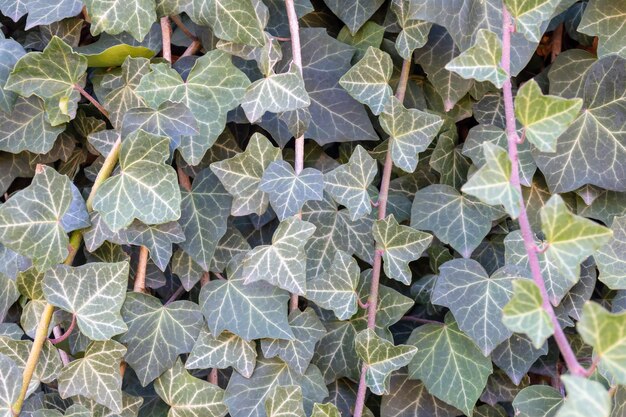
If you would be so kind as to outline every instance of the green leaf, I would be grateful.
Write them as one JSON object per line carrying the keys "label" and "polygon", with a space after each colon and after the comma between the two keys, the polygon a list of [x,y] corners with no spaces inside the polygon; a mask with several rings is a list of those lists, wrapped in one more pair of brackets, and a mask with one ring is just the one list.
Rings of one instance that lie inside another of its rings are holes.
{"label": "green leaf", "polygon": [[352,34],[356,33],[361,27],[374,13],[383,3],[383,0],[356,0],[347,4],[339,0],[324,0],[324,1],[334,14],[340,18],[348,27]]}
{"label": "green leaf", "polygon": [[107,0],[103,1],[95,0],[85,0],[85,5],[91,19],[91,26],[90,31],[94,36],[104,32],[114,35],[124,32],[129,32],[137,41],[142,41],[149,31],[152,25],[156,20],[155,3],[150,0],[141,0],[130,2],[119,0]]}
{"label": "green leaf", "polygon": [[256,81],[249,86],[241,104],[246,116],[250,122],[254,122],[261,118],[266,112],[276,113],[300,109],[309,106],[310,101],[304,85],[304,82],[297,67],[293,64],[288,72],[279,74],[272,74]]}
{"label": "green leaf", "polygon": [[466,336],[460,331],[452,316],[448,314],[446,318],[446,323],[441,325],[433,324],[427,324],[416,328],[408,339],[407,344],[417,347],[417,352],[409,364],[409,379],[421,379],[430,393],[445,402],[470,415],[487,382],[487,377],[492,373],[492,366],[489,358],[485,358],[477,346]]}
{"label": "green leaf", "polygon": [[155,55],[155,51],[143,46],[134,46],[122,43],[108,47],[102,50],[88,50],[84,48],[79,49],[82,55],[86,57],[88,62],[88,67],[100,67],[104,68],[115,67],[123,65],[127,58],[151,58]]}
{"label": "green leaf", "polygon": [[563,404],[554,417],[575,417],[591,415],[599,417],[609,417],[611,410],[611,398],[608,392],[601,383],[580,376],[564,375],[561,378],[566,388],[567,394]]}
{"label": "green leaf", "polygon": [[591,36],[598,36],[599,40],[597,53],[600,58],[612,54],[616,54],[626,59],[626,48],[623,42],[622,42],[626,35],[625,28],[623,24],[623,16],[626,11],[626,5],[620,2],[613,2],[609,0],[597,0],[589,3],[585,10],[578,26],[577,31]]}
{"label": "green leaf", "polygon": [[309,366],[304,376],[290,369],[287,364],[278,359],[259,358],[253,374],[250,378],[246,378],[234,372],[226,389],[224,401],[227,405],[231,416],[236,417],[266,417],[264,404],[276,386],[298,385],[301,389],[305,413],[310,414],[314,403],[319,402],[327,397],[328,392],[319,370],[313,365]]}
{"label": "green leaf", "polygon": [[0,274],[0,319],[4,321],[9,310],[14,303],[18,300],[20,295],[17,289],[14,281],[10,278],[1,273]]}
{"label": "green leaf", "polygon": [[135,90],[137,95],[144,99],[150,107],[156,108],[165,101],[181,102],[187,106],[194,116],[198,125],[199,134],[191,137],[185,137],[180,148],[181,154],[188,163],[195,165],[199,163],[206,152],[224,130],[227,112],[239,105],[249,84],[248,78],[232,64],[230,55],[214,49],[196,60],[185,81],[181,77],[177,72],[166,64],[161,63],[151,65],[152,72],[142,77]]}
{"label": "green leaf", "polygon": [[265,408],[267,417],[304,417],[305,415],[303,407],[302,388],[297,385],[277,386],[276,384],[268,394],[265,403]]}
{"label": "green leaf", "polygon": [[243,275],[247,284],[263,280],[271,284],[295,294],[305,295],[306,289],[306,261],[304,246],[315,230],[315,226],[308,222],[292,217],[280,223],[272,238],[272,244],[259,246],[255,248],[247,254],[243,262]]}
{"label": "green leaf", "polygon": [[429,164],[432,169],[440,174],[440,183],[459,189],[466,181],[469,169],[471,164],[467,158],[461,154],[461,150],[458,144],[459,139],[455,128],[443,131],[439,136],[434,149],[430,157]]}
{"label": "green leaf", "polygon": [[121,130],[124,117],[129,110],[139,107],[146,106],[143,98],[139,96],[136,90],[140,82],[150,71],[150,60],[143,58],[136,58],[128,57],[121,66],[121,70],[119,74],[111,73],[104,75],[101,82],[102,86],[106,86],[109,92],[105,95],[103,104],[110,113],[109,117],[114,127]]}
{"label": "green leaf", "polygon": [[544,30],[543,23],[551,18],[560,2],[560,0],[503,0],[508,10],[515,19],[515,26],[516,30],[523,34],[529,41],[536,42],[540,41]]}
{"label": "green leaf", "polygon": [[227,413],[227,409],[223,401],[224,392],[221,388],[208,382],[194,377],[187,372],[178,358],[171,368],[166,371],[155,381],[154,386],[156,392],[170,407],[167,417],[199,417],[208,415],[216,417],[224,417]]}
{"label": "green leaf", "polygon": [[266,211],[269,203],[269,196],[258,188],[265,170],[272,161],[282,160],[280,148],[273,147],[267,137],[257,133],[251,137],[245,152],[239,153],[233,157],[211,164],[211,169],[218,177],[226,189],[233,197],[231,214],[235,216],[241,216],[253,213],[260,215]]}
{"label": "green leaf", "polygon": [[13,403],[17,400],[20,393],[21,384],[14,383],[21,379],[21,374],[19,369],[13,360],[2,354],[0,354],[0,415],[4,417],[10,417],[13,415],[12,408]]}
{"label": "green leaf", "polygon": [[599,279],[611,289],[626,289],[626,285],[623,272],[626,268],[626,216],[614,217],[611,227],[614,236],[603,246],[595,252],[594,258],[600,273]]}
{"label": "green leaf", "polygon": [[357,262],[352,257],[342,250],[337,250],[331,266],[322,274],[318,276],[312,276],[307,281],[307,299],[312,301],[317,305],[328,310],[332,310],[339,320],[346,320],[353,316],[357,310],[357,294],[356,290],[359,278],[360,272]]}
{"label": "green leaf", "polygon": [[109,263],[99,263],[96,262],[77,267],[59,265],[47,271],[42,284],[42,289],[48,303],[61,308],[75,315],[78,326],[82,333],[93,340],[106,340],[117,334],[125,332],[127,328],[120,314],[121,309],[125,299],[129,268],[128,262]]}
{"label": "green leaf", "polygon": [[248,341],[264,337],[271,338],[292,340],[294,336],[288,324],[287,317],[287,301],[289,297],[288,293],[274,286],[263,282],[245,283],[244,268],[240,257],[232,261],[227,269],[228,279],[211,281],[202,287],[200,294],[200,304],[210,330],[213,335],[218,336],[226,329]]}
{"label": "green leaf", "polygon": [[181,190],[181,217],[179,221],[185,235],[185,241],[178,244],[203,270],[208,271],[220,239],[227,233],[227,220],[232,202],[232,198],[226,191],[216,176],[210,169],[206,168],[195,177],[190,191]]}
{"label": "green leaf", "polygon": [[511,183],[512,169],[511,162],[507,151],[500,147],[489,142],[485,142],[482,146],[484,154],[485,163],[463,186],[461,191],[465,193],[476,197],[485,203],[493,205],[501,204],[513,219],[517,218],[521,209],[521,195],[518,189]]}
{"label": "green leaf", "polygon": [[382,112],[386,103],[393,94],[392,90],[388,83],[392,75],[393,65],[391,58],[387,53],[377,48],[369,47],[362,59],[341,77],[340,84],[351,96],[360,102],[369,106],[373,114],[378,115]]}
{"label": "green leaf", "polygon": [[500,40],[496,34],[486,29],[478,30],[476,39],[473,45],[445,66],[447,70],[455,72],[467,79],[474,79],[478,81],[489,81],[501,89],[507,77],[506,72],[499,66],[502,53],[502,46]]}
{"label": "green leaf", "polygon": [[224,330],[218,337],[214,337],[207,328],[203,328],[200,333],[188,358],[185,364],[186,369],[202,369],[213,368],[224,369],[231,366],[239,373],[248,379],[251,376],[256,364],[256,343],[253,341],[247,341],[236,335]]}
{"label": "green leaf", "polygon": [[386,133],[390,135],[389,143],[390,143],[392,159],[395,165],[405,171],[410,173],[414,172],[417,166],[419,153],[425,151],[443,124],[443,120],[438,116],[423,112],[417,109],[408,109],[396,98],[392,96],[385,106],[381,114],[379,119],[381,126]]}
{"label": "green leaf", "polygon": [[514,282],[524,278],[520,269],[513,266],[506,266],[497,270],[490,278],[481,265],[473,259],[454,259],[443,264],[440,268],[440,273],[431,296],[434,304],[440,305],[450,308],[456,319],[461,330],[465,332],[478,346],[486,357],[494,348],[510,337],[512,333],[501,320],[503,307],[512,299]]}
{"label": "green leaf", "polygon": [[385,394],[389,392],[389,382],[391,372],[399,369],[409,363],[417,351],[417,347],[402,345],[396,346],[392,343],[379,337],[373,330],[368,329],[357,334],[355,341],[356,353],[366,366],[366,383],[373,393],[379,395]]}
{"label": "green leaf", "polygon": [[334,404],[330,403],[325,403],[323,404],[317,403],[313,405],[313,409],[311,417],[342,417],[338,409]]}
{"label": "green leaf", "polygon": [[544,344],[540,349],[535,349],[532,345],[532,341],[524,335],[514,334],[511,337],[496,347],[492,352],[491,356],[494,363],[509,376],[513,383],[519,385],[523,378],[539,357],[548,354],[548,343]]}
{"label": "green leaf", "polygon": [[281,221],[298,213],[306,201],[313,200],[319,201],[323,199],[324,179],[322,173],[316,169],[312,168],[305,168],[300,174],[296,175],[292,166],[286,161],[279,160],[270,163],[264,172],[259,185],[259,190],[266,192],[269,196],[270,202],[274,211]]}
{"label": "green leaf", "polygon": [[513,282],[514,294],[510,301],[502,310],[502,321],[506,327],[515,332],[526,334],[532,341],[535,349],[539,349],[544,343],[554,332],[554,326],[547,312],[543,309],[542,302],[542,297],[539,289],[535,283],[528,280],[520,280]]}
{"label": "green leaf", "polygon": [[414,50],[423,46],[428,41],[428,35],[432,25],[430,22],[412,19],[410,18],[411,14],[411,0],[393,0],[390,5],[390,9],[394,12],[398,20],[398,23],[402,29],[397,38],[395,43],[396,49],[403,59],[410,60]]}
{"label": "green leaf", "polygon": [[358,144],[350,158],[349,162],[338,167],[324,175],[325,189],[333,198],[338,203],[348,208],[350,212],[350,218],[354,221],[370,213],[372,208],[371,200],[368,191],[368,189],[377,173],[377,162]]}
{"label": "green leaf", "polygon": [[[33,376],[29,385],[29,393],[35,391],[38,387],[40,383],[50,383],[57,379],[63,367],[58,351],[50,342],[46,341],[43,346],[39,357],[34,369]],[[28,340],[14,340],[5,336],[0,336],[0,354],[10,358],[18,367],[23,372],[26,367],[28,358],[33,345],[32,341]]]}
{"label": "green leaf", "polygon": [[554,417],[560,407],[563,403],[563,398],[560,392],[551,386],[541,385],[535,385],[524,388],[515,398],[512,404],[516,415],[520,417]]}
{"label": "green leaf", "polygon": [[67,122],[75,117],[80,94],[75,86],[84,87],[86,78],[87,60],[79,54],[73,52],[72,48],[55,35],[42,52],[31,52],[21,57],[15,65],[8,79],[4,88],[26,97],[34,94],[44,100],[50,123],[54,126]]}
{"label": "green leaf", "polygon": [[196,304],[189,301],[175,301],[165,306],[156,298],[146,294],[133,292],[127,294],[122,310],[122,315],[128,327],[128,332],[123,335],[120,340],[127,345],[128,349],[125,360],[136,372],[143,387],[159,376],[167,369],[173,366],[179,354],[189,353],[192,349],[202,326],[202,316],[199,308]]}
{"label": "green leaf", "polygon": [[357,49],[354,60],[359,60],[363,57],[369,46],[379,48],[383,40],[385,28],[381,26],[373,21],[369,20],[353,35],[347,25],[343,27],[337,36],[337,40],[347,44],[353,46]]}
{"label": "green leaf", "polygon": [[617,56],[612,55],[597,61],[585,72],[583,106],[584,110],[560,137],[555,153],[534,153],[536,163],[544,174],[552,192],[561,193],[574,190],[584,185],[589,184],[616,191],[626,191],[626,169],[623,164],[626,159],[626,151],[622,145],[626,140],[624,111],[626,100],[626,60]]}
{"label": "green leaf", "polygon": [[319,368],[324,378],[325,383],[330,383],[341,377],[348,377],[354,380],[358,380],[360,371],[358,358],[355,352],[355,340],[357,333],[355,325],[352,321],[330,321],[323,324],[326,328],[327,332],[317,345],[313,360],[312,362]]}
{"label": "green leaf", "polygon": [[545,254],[547,260],[557,265],[561,273],[575,282],[579,275],[580,263],[609,241],[613,234],[611,230],[588,219],[572,214],[568,209],[560,195],[554,194],[541,210],[542,230],[545,234],[547,247]]}
{"label": "green leaf", "polygon": [[[11,39],[0,39],[0,85],[5,85],[11,71],[18,60],[27,53],[21,44]],[[11,112],[17,98],[17,94],[11,91],[5,90],[3,87],[0,91],[0,112],[7,113]],[[1,5],[0,9],[4,9]]]}
{"label": "green leaf", "polygon": [[0,207],[0,242],[17,253],[31,258],[35,266],[40,270],[44,270],[64,260],[68,253],[69,240],[59,220],[66,214],[70,207],[72,196],[69,177],[58,174],[53,168],[42,166],[38,171],[30,185],[12,196],[9,200]]}
{"label": "green leaf", "polygon": [[550,94],[570,99],[575,98],[582,98],[584,94],[584,83],[586,76],[586,72],[597,60],[594,55],[584,50],[576,49],[571,49],[559,54],[553,64],[552,64],[548,73],[549,89]]}
{"label": "green leaf", "polygon": [[120,363],[127,349],[121,344],[112,340],[91,342],[85,351],[84,357],[73,361],[62,370],[58,378],[59,392],[63,398],[79,395],[89,398],[119,414],[122,409],[122,377],[120,373]]}
{"label": "green leaf", "polygon": [[48,2],[44,0],[2,0],[0,3],[0,9],[4,15],[11,18],[14,22],[18,22],[23,16],[27,14],[26,24],[25,29],[28,30],[39,25],[47,25],[61,20],[62,19],[74,16],[80,13],[82,6],[82,2],[78,0],[61,0],[54,2]]}
{"label": "green leaf", "polygon": [[452,187],[445,185],[431,185],[416,192],[411,213],[411,226],[417,229],[428,230],[434,232],[435,236],[444,243],[448,243],[465,257],[469,257],[474,250],[488,233],[491,228],[491,222],[494,218],[494,211],[484,204],[460,194]]}
{"label": "green leaf", "polygon": [[386,219],[375,221],[372,233],[379,249],[383,250],[384,271],[387,277],[398,280],[406,285],[410,285],[412,277],[409,263],[419,258],[432,241],[433,237],[427,233],[419,231],[407,226],[399,225],[394,216],[390,215]]}
{"label": "green leaf", "polygon": [[125,138],[122,143],[120,155],[120,173],[104,181],[94,197],[93,206],[100,214],[111,230],[116,231],[131,224],[135,218],[147,224],[157,224],[179,219],[181,213],[180,208],[181,198],[175,170],[166,163],[169,153],[168,139],[139,130]]}
{"label": "green leaf", "polygon": [[539,86],[535,80],[530,80],[518,90],[515,101],[515,115],[524,127],[524,132],[529,141],[541,151],[546,152],[555,152],[557,148],[557,140],[577,116],[582,106],[582,99],[567,99],[555,96],[543,95]]}
{"label": "green leaf", "polygon": [[297,310],[292,311],[289,316],[289,325],[294,335],[294,340],[268,339],[261,340],[261,347],[263,354],[266,358],[272,358],[277,356],[288,364],[291,369],[301,374],[305,373],[309,365],[314,354],[314,348],[317,343],[324,335],[326,331],[314,310],[312,308],[308,308],[303,311]]}

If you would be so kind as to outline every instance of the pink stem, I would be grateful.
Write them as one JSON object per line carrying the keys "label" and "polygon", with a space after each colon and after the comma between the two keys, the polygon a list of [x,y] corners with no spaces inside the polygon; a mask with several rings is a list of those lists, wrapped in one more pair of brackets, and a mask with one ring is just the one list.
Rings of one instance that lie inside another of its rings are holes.
{"label": "pink stem", "polygon": [[74,314],[73,313],[72,318],[70,325],[65,331],[65,333],[59,336],[48,340],[53,344],[57,344],[62,342],[68,338],[74,329],[76,324],[76,315]]}
{"label": "pink stem", "polygon": [[169,18],[167,16],[160,18],[160,23],[162,35],[162,55],[164,59],[170,63],[172,62],[171,49],[171,27]]}
{"label": "pink stem", "polygon": [[[579,363],[559,323],[549,298],[542,275],[537,251],[532,230],[528,218],[521,188],[518,164],[518,144],[520,140],[517,133],[511,80],[510,76],[504,81],[503,90],[509,158],[512,166],[511,183],[519,192],[521,209],[518,220],[527,254],[533,281],[539,287],[542,298],[542,306],[550,318],[554,328],[554,337],[570,373],[579,376],[584,376],[586,371]],[[501,67],[510,75],[511,33],[514,29],[508,10],[503,6],[502,49]]]}
{"label": "pink stem", "polygon": [[218,369],[216,368],[212,368],[209,374],[209,382],[214,385],[218,385]]}
{"label": "pink stem", "polygon": [[185,292],[185,288],[181,285],[181,286],[176,289],[176,290],[164,304],[164,306],[166,306],[175,301]]}
{"label": "pink stem", "polygon": [[101,112],[104,116],[108,118],[109,114],[107,110],[85,90],[84,88],[77,84],[74,84],[74,89],[75,89],[80,92],[81,95],[85,98]]}

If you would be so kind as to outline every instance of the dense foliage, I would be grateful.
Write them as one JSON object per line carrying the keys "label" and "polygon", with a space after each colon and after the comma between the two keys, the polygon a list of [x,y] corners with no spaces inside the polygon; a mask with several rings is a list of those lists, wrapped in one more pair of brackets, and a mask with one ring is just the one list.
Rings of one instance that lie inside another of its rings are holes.
{"label": "dense foliage", "polygon": [[570,416],[626,417],[626,275],[626,0],[0,0],[0,300],[0,416],[168,417],[339,417]]}

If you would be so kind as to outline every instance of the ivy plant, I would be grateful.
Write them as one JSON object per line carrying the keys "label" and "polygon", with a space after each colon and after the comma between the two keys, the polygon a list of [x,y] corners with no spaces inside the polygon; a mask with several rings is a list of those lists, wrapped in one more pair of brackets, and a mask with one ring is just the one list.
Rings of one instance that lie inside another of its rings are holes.
{"label": "ivy plant", "polygon": [[611,0],[0,0],[0,417],[203,417],[285,417],[626,416],[626,1]]}

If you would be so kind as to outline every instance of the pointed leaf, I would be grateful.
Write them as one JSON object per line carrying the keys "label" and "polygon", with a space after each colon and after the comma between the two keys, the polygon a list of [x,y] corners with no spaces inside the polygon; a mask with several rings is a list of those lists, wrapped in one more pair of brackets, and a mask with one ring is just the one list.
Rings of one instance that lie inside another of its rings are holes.
{"label": "pointed leaf", "polygon": [[547,312],[543,309],[541,293],[536,284],[529,280],[518,280],[513,283],[513,296],[508,304],[502,309],[502,321],[506,327],[515,332],[527,335],[532,341],[535,349],[539,349],[554,332],[554,326]]}
{"label": "pointed leaf", "polygon": [[336,15],[345,23],[353,34],[357,32],[362,25],[366,22],[383,3],[383,0],[355,0],[347,4],[339,0],[323,0],[332,11]]}
{"label": "pointed leaf", "polygon": [[341,377],[348,377],[355,380],[359,378],[360,371],[358,358],[355,352],[355,340],[357,333],[354,323],[350,321],[332,321],[325,323],[327,332],[318,344],[314,355],[313,362],[319,368],[322,373],[326,383],[330,383]]}
{"label": "pointed leaf", "polygon": [[130,2],[122,0],[85,0],[85,5],[92,20],[90,31],[94,36],[104,32],[114,35],[124,32],[129,32],[137,41],[142,41],[150,30],[152,23],[156,21],[155,5],[153,1],[147,0],[141,0]]}
{"label": "pointed leaf", "polygon": [[342,417],[338,409],[334,404],[330,403],[325,403],[323,404],[317,403],[313,405],[313,409],[311,417]]}
{"label": "pointed leaf", "polygon": [[600,271],[599,279],[611,289],[626,289],[626,283],[624,273],[626,269],[626,216],[614,217],[611,227],[614,236],[603,246],[595,252],[594,258]]}
{"label": "pointed leaf", "polygon": [[534,385],[525,388],[516,396],[512,404],[516,415],[520,417],[554,417],[563,402],[563,397],[559,391],[552,387],[544,385]]}
{"label": "pointed leaf", "polygon": [[503,0],[508,10],[515,19],[516,30],[523,34],[529,41],[536,42],[540,41],[544,30],[543,23],[551,18],[559,4],[560,0]]}
{"label": "pointed leaf", "polygon": [[567,391],[567,395],[562,406],[554,417],[575,417],[591,415],[599,417],[609,417],[611,410],[611,398],[608,392],[600,382],[595,381],[579,376],[565,375],[561,377]]}
{"label": "pointed leaf", "polygon": [[548,346],[546,342],[540,349],[535,349],[532,345],[532,341],[524,335],[514,334],[511,337],[496,347],[491,354],[492,360],[499,368],[503,370],[517,386],[529,370],[539,357],[548,354]]}
{"label": "pointed leaf", "polygon": [[49,2],[44,0],[4,0],[0,2],[0,9],[5,16],[9,17],[16,22],[26,14],[27,16],[25,29],[28,30],[39,25],[47,25],[79,14],[82,6],[82,2],[78,0],[61,0],[53,2]]}
{"label": "pointed leaf", "polygon": [[294,385],[281,386],[275,385],[268,394],[265,403],[265,408],[267,417],[304,417],[305,415],[303,407],[302,390],[300,386]]}
{"label": "pointed leaf", "polygon": [[2,354],[0,354],[0,416],[5,417],[9,417],[13,416],[13,410],[12,406],[19,396],[21,387],[22,385],[14,382],[21,380],[21,373],[18,367],[13,360]]}
{"label": "pointed leaf", "polygon": [[389,8],[394,12],[398,19],[398,23],[403,30],[397,36],[395,45],[398,52],[403,59],[411,59],[414,50],[423,46],[428,41],[428,34],[431,29],[432,23],[415,19],[411,19],[411,1],[401,0],[393,0]]}
{"label": "pointed leaf", "polygon": [[[63,367],[58,351],[50,342],[46,341],[43,346],[34,370],[32,378],[29,387],[29,393],[38,387],[40,382],[49,383],[57,379]],[[14,361],[22,373],[26,367],[28,358],[33,345],[32,341],[28,340],[14,340],[5,336],[0,336],[0,355],[4,355]]]}
{"label": "pointed leaf", "polygon": [[588,4],[588,6],[585,10],[578,26],[577,31],[591,36],[598,36],[599,40],[598,49],[598,56],[601,57],[612,54],[616,54],[626,59],[626,49],[622,41],[626,35],[623,23],[623,16],[626,11],[626,5],[620,2],[615,2],[608,0],[597,0]]}
{"label": "pointed leaf", "polygon": [[150,71],[150,60],[143,58],[136,58],[128,57],[121,66],[121,72],[119,75],[115,74],[107,74],[103,76],[101,84],[107,87],[108,94],[104,98],[104,105],[110,113],[109,118],[114,127],[121,129],[123,125],[123,121],[127,112],[132,109],[145,106],[144,100],[137,94],[136,89],[140,82]]}
{"label": "pointed leaf", "polygon": [[231,366],[239,373],[248,379],[251,376],[256,364],[256,343],[253,341],[246,341],[240,337],[224,330],[218,337],[214,337],[207,328],[203,328],[200,333],[188,358],[185,364],[186,369],[202,369],[213,368],[224,369]]}

